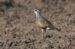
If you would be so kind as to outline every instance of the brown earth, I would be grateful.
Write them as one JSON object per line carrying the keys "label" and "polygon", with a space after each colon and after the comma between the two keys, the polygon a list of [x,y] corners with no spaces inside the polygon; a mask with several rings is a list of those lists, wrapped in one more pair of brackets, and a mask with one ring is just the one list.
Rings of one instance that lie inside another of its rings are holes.
{"label": "brown earth", "polygon": [[[75,49],[75,0],[5,0],[7,1],[3,0],[0,0],[0,49]],[[36,27],[35,22],[35,15],[32,10],[34,8],[36,8],[40,10],[42,15],[47,19],[56,27],[60,29],[62,31],[52,30],[47,30],[47,32],[42,33],[39,28]],[[8,1],[10,2],[5,2]]]}

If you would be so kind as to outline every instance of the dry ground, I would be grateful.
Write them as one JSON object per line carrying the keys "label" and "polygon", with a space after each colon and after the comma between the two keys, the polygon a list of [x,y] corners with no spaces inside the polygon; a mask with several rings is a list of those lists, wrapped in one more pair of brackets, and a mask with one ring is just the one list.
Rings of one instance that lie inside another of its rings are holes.
{"label": "dry ground", "polygon": [[[11,3],[7,4],[6,4],[5,0],[0,0],[0,49],[75,49],[75,0],[11,0]],[[62,31],[52,30],[47,30],[47,32],[42,33],[39,28],[38,29],[35,25],[35,15],[32,10],[33,8],[37,8],[41,10],[41,14],[45,16],[44,17],[50,21],[53,25],[61,30]]]}

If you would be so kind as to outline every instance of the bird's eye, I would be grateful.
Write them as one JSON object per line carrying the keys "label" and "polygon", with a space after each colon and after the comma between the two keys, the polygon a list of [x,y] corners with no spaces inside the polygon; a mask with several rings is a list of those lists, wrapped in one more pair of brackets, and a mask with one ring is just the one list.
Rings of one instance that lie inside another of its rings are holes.
{"label": "bird's eye", "polygon": [[36,9],[35,11],[37,11]]}
{"label": "bird's eye", "polygon": [[40,11],[36,9],[33,11],[35,11],[39,12]]}

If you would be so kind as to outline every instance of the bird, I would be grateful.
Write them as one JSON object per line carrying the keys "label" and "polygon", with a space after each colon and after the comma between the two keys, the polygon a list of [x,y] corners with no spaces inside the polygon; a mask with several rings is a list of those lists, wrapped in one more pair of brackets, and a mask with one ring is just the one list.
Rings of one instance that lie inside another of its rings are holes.
{"label": "bird", "polygon": [[55,29],[59,31],[61,30],[57,28],[49,21],[43,16],[40,14],[40,10],[38,9],[33,9],[33,11],[35,14],[36,18],[36,22],[35,22],[37,27],[38,27],[39,29],[40,27],[42,32],[46,32],[46,30],[48,30]]}

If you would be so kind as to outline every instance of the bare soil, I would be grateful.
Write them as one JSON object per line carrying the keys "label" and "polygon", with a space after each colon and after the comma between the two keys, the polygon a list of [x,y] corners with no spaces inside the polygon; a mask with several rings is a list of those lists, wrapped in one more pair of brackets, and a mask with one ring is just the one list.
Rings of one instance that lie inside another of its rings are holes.
{"label": "bare soil", "polygon": [[[75,0],[9,0],[5,1],[7,0],[0,0],[0,49],[75,49]],[[38,29],[35,24],[35,15],[32,10],[34,8],[36,8],[40,10],[42,15],[48,20],[56,27],[60,29],[60,31],[54,30],[56,29],[50,30],[45,31],[47,32],[42,33],[39,27]],[[10,1],[8,2],[6,1]]]}

